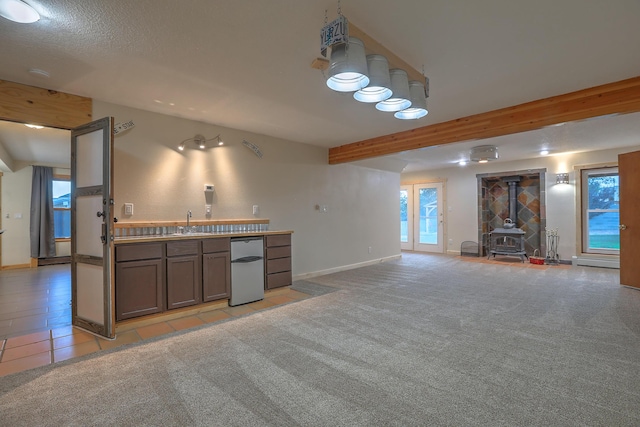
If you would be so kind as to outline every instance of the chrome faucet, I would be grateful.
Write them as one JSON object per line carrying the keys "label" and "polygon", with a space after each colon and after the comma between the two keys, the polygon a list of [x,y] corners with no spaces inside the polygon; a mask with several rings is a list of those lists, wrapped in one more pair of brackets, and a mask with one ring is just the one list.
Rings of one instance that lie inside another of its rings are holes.
{"label": "chrome faucet", "polygon": [[188,210],[187,215],[187,222],[186,226],[188,230],[190,226],[190,218],[192,217],[192,213],[191,210]]}

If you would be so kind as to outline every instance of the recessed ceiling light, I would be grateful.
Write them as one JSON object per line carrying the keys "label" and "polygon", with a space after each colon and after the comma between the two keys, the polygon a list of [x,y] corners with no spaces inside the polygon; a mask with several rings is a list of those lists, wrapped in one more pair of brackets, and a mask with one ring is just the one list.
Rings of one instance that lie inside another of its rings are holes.
{"label": "recessed ceiling light", "polygon": [[44,127],[45,126],[30,124],[25,124],[26,127],[33,129],[43,129]]}
{"label": "recessed ceiling light", "polygon": [[548,155],[549,153],[549,151],[545,149],[544,149],[540,151],[540,154],[544,156]]}
{"label": "recessed ceiling light", "polygon": [[39,13],[32,7],[23,1],[17,0],[0,0],[0,16],[1,16],[14,22],[21,23],[32,23],[38,21],[40,17]]}
{"label": "recessed ceiling light", "polygon": [[457,163],[461,166],[463,166],[467,165],[467,161],[465,160],[461,160]]}

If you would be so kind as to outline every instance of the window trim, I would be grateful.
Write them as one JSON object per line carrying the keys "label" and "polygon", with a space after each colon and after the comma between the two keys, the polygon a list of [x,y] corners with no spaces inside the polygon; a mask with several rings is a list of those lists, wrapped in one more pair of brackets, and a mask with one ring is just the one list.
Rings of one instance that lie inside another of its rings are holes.
{"label": "window trim", "polygon": [[603,209],[590,210],[586,204],[588,197],[588,187],[587,180],[590,175],[597,173],[618,173],[618,167],[617,163],[613,163],[589,165],[573,168],[578,169],[580,186],[576,192],[578,219],[577,224],[578,252],[584,255],[599,256],[610,256],[619,257],[620,249],[605,249],[607,248],[591,249],[588,248],[588,215],[590,211],[605,212],[619,212],[619,209]]}

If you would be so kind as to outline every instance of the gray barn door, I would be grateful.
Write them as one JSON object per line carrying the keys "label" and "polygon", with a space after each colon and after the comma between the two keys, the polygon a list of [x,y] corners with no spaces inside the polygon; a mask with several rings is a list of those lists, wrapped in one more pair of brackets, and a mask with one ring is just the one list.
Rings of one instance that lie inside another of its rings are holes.
{"label": "gray barn door", "polygon": [[74,325],[108,338],[115,337],[115,317],[113,259],[113,169],[113,118],[108,117],[73,129],[71,135],[71,219],[72,321]]}

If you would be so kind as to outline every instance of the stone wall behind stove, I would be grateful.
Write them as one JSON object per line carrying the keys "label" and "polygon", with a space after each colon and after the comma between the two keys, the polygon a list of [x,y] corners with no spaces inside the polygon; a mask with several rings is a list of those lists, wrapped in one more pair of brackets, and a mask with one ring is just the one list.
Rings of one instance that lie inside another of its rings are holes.
{"label": "stone wall behind stove", "polygon": [[546,227],[545,190],[545,168],[540,170],[514,171],[495,174],[481,174],[477,175],[478,182],[479,240],[484,246],[483,255],[487,255],[488,234],[494,229],[502,227],[505,219],[509,217],[509,185],[504,181],[505,177],[520,176],[520,181],[516,185],[517,213],[516,227],[521,228],[525,233],[525,249],[528,255],[532,255],[535,249],[539,249],[541,256],[545,254],[546,239],[544,233]]}

